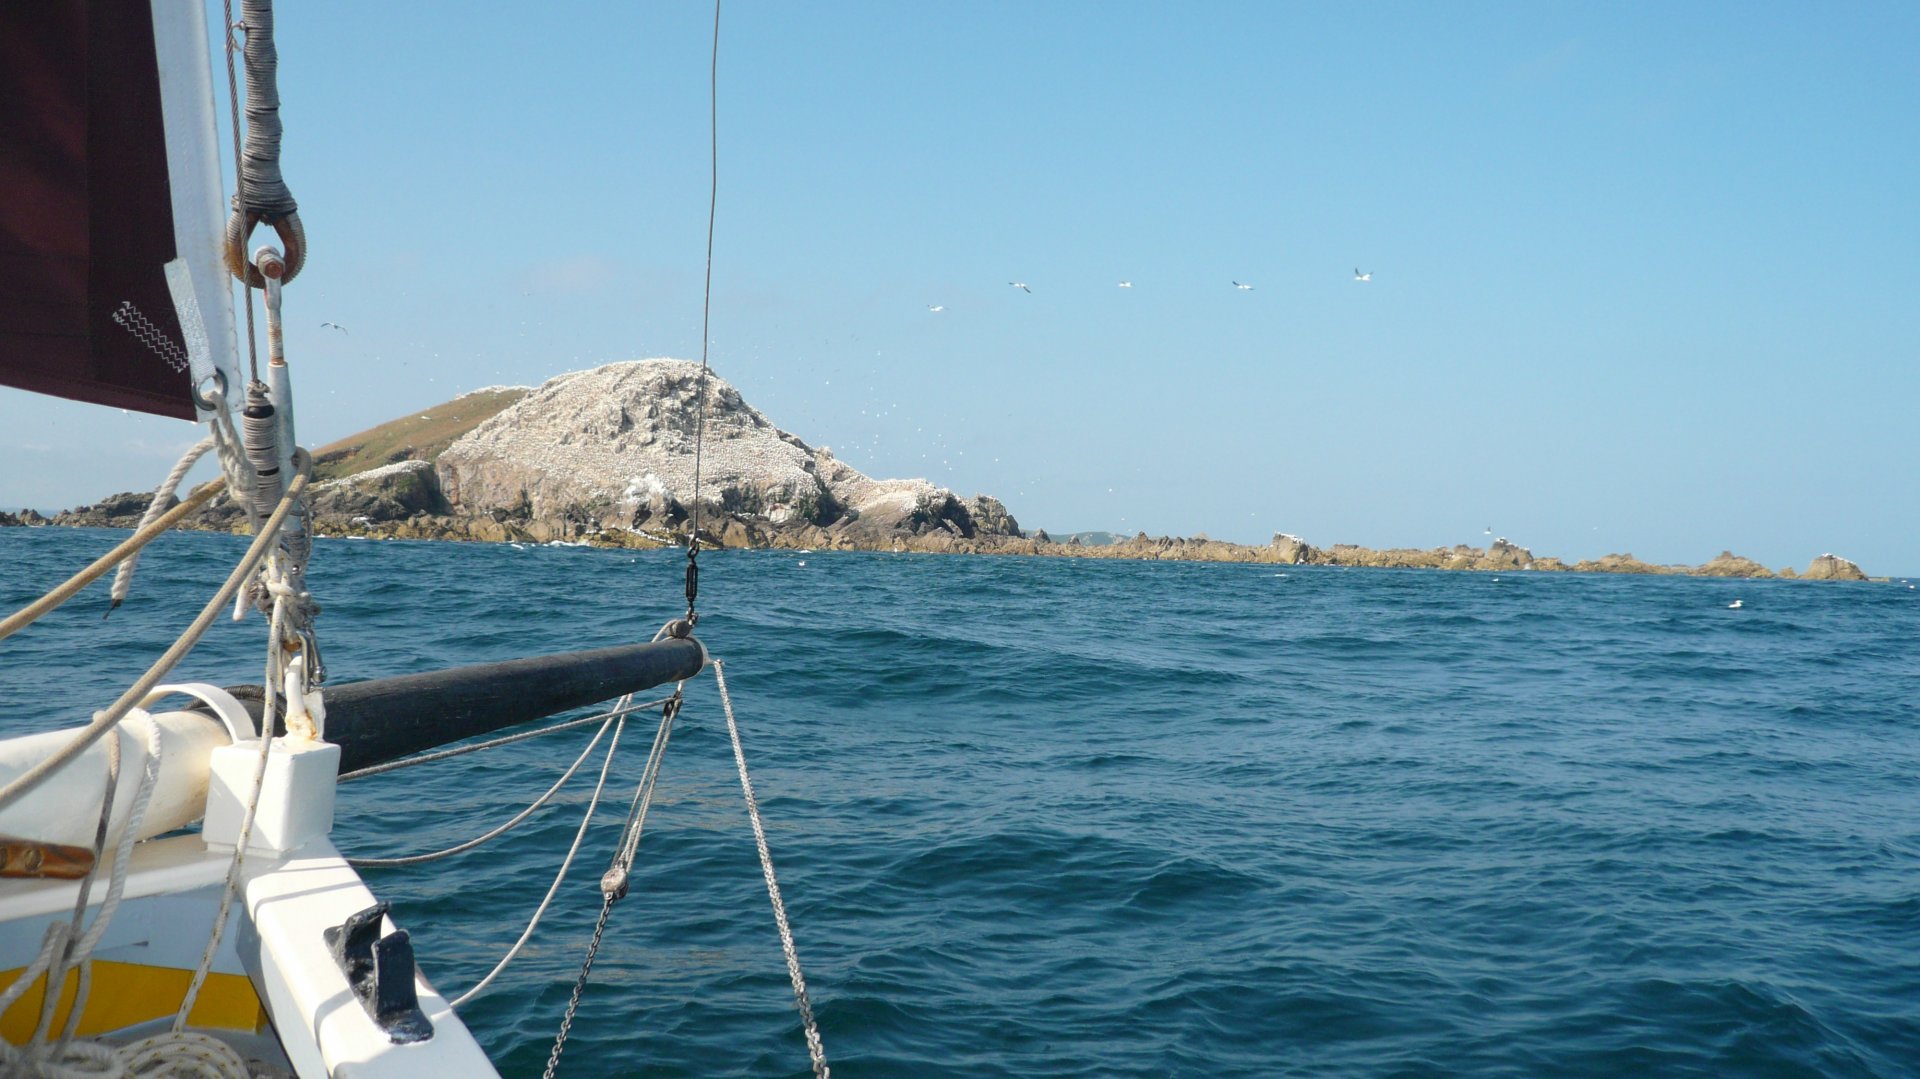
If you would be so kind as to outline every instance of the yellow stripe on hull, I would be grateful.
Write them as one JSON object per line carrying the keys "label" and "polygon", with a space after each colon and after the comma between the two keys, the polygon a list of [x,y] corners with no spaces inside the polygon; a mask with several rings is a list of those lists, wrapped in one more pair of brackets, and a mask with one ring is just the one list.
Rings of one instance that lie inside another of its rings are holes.
{"label": "yellow stripe on hull", "polygon": [[[92,965],[91,988],[76,1034],[87,1038],[175,1014],[192,977],[190,970],[108,961],[95,961]],[[242,975],[209,973],[188,1019],[191,1027],[259,1032],[267,1024],[264,1010],[249,978]],[[29,1040],[39,1023],[47,977],[44,973],[0,1019],[0,1036],[17,1045]],[[70,972],[63,984],[50,1029],[57,1033],[66,1021],[77,985],[77,972]],[[24,968],[0,973],[0,991],[12,985],[23,972]]]}

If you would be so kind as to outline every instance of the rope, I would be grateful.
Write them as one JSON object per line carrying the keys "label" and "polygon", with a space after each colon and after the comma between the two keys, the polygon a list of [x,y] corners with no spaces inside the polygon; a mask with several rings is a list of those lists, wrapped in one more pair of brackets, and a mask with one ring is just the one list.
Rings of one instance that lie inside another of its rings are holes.
{"label": "rope", "polygon": [[[229,916],[233,897],[237,889],[268,766],[277,709],[277,694],[264,692],[258,756],[252,785],[223,888],[221,899],[209,938],[170,1030],[175,1036],[182,1032],[210,968]],[[285,614],[285,601],[277,601],[269,624],[269,647],[263,684],[269,690],[278,683],[284,651],[281,645]]]}
{"label": "rope", "polygon": [[[193,446],[182,456],[156,490],[150,503],[136,527],[136,532],[149,526],[164,512],[166,500],[171,497],[190,469],[215,443],[210,435]],[[141,555],[136,550],[120,564],[110,591],[110,611],[122,605],[130,589],[132,577]]]}
{"label": "rope", "polygon": [[619,717],[609,716],[585,749],[550,788],[525,809],[506,822],[485,834],[461,844],[434,853],[392,858],[345,858],[348,864],[357,868],[387,868],[428,863],[469,851],[505,833],[520,824],[551,799],[572,776]]}
{"label": "rope", "polygon": [[337,783],[433,762],[518,742],[549,734],[562,732],[605,720],[661,707],[669,698],[638,705],[623,706],[601,713],[526,732],[519,733],[472,745],[443,750],[359,769],[339,776]]}
{"label": "rope", "polygon": [[768,891],[798,1009],[802,1017],[807,1045],[816,1079],[828,1079],[828,1068],[775,873],[757,803],[745,760],[738,728],[725,681],[722,661],[714,660],[713,666],[757,850]]}
{"label": "rope", "polygon": [[[247,79],[246,140],[240,189],[245,192],[244,210],[271,218],[297,213],[297,204],[282,176],[280,166],[280,147],[282,135],[277,87],[277,53],[274,42],[274,14],[271,0],[242,0],[246,35],[244,56]],[[290,279],[298,269],[290,264],[286,278]]]}
{"label": "rope", "polygon": [[710,309],[715,216],[717,207],[717,65],[721,2],[715,0],[713,41],[710,59],[710,180],[709,217],[707,225],[705,282],[704,286],[701,353],[702,365],[698,396],[699,402],[696,425],[696,447],[695,480],[685,579],[685,592],[688,605],[687,616],[689,622],[698,621],[695,609],[698,590],[697,552],[699,543],[702,455],[709,375]]}
{"label": "rope", "polygon": [[625,719],[623,714],[618,720],[594,791],[569,851],[561,864],[552,884],[518,939],[490,972],[468,991],[450,1003],[450,1008],[458,1008],[487,988],[495,979],[518,955],[533,933],[563,882],[578,852],[594,816],[617,750],[619,738],[623,732]]}
{"label": "rope", "polygon": [[298,472],[285,495],[238,564],[209,603],[169,649],[113,704],[100,713],[65,746],[0,789],[0,809],[6,808],[86,750],[123,717],[173,670],[204,634],[218,611],[233,597],[265,555],[287,513],[305,489],[310,473],[310,459],[304,451],[298,451]]}
{"label": "rope", "polygon": [[602,893],[614,893],[616,898],[626,895],[629,876],[661,767],[673,724],[680,710],[681,698],[678,691],[663,711],[663,717],[630,808],[621,843],[607,873],[602,878]]}
{"label": "rope", "polygon": [[555,1074],[606,929],[613,904],[627,894],[629,873],[647,811],[658,777],[672,725],[680,709],[682,682],[663,709],[663,716],[624,827],[622,841],[607,872],[602,878],[603,905],[599,915],[544,1072],[544,1079],[550,1079]]}
{"label": "rope", "polygon": [[253,1074],[242,1057],[230,1046],[215,1037],[192,1031],[162,1033],[134,1042],[119,1051],[128,1075],[163,1077],[182,1079],[250,1079]]}
{"label": "rope", "polygon": [[223,488],[225,482],[216,480],[199,488],[178,505],[135,533],[65,582],[0,622],[0,639],[7,637],[38,620],[171,528],[183,518],[202,506]]}
{"label": "rope", "polygon": [[[132,848],[158,778],[163,749],[159,725],[148,718],[145,766],[114,853],[108,891],[90,927],[76,938],[93,874],[84,881],[74,919],[50,927],[41,954],[0,999],[0,1014],[45,970],[47,979],[40,1020],[26,1047],[18,1048],[0,1042],[0,1063],[6,1064],[5,1074],[39,1075],[51,1079],[90,1079],[128,1074],[127,1051],[94,1040],[72,1040],[91,991],[91,955],[117,911],[124,892]],[[76,989],[59,1039],[50,1046],[45,1042],[67,972],[77,968]],[[103,826],[98,835],[96,851],[104,841],[105,822],[110,816],[119,768],[118,737],[110,740],[108,781],[103,800]],[[244,1068],[237,1072],[212,1073],[220,1077],[247,1076]],[[175,1069],[165,1074],[191,1074]]]}

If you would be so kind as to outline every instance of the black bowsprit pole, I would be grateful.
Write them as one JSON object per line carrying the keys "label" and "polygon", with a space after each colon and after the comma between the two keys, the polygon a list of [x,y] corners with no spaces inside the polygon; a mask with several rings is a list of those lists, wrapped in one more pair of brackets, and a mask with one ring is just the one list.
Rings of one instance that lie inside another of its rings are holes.
{"label": "black bowsprit pole", "polygon": [[[340,771],[353,771],[524,722],[692,678],[707,664],[706,649],[696,638],[685,638],[519,659],[358,682],[329,684],[324,690],[326,740],[342,746]],[[259,687],[228,687],[258,722],[262,710]]]}

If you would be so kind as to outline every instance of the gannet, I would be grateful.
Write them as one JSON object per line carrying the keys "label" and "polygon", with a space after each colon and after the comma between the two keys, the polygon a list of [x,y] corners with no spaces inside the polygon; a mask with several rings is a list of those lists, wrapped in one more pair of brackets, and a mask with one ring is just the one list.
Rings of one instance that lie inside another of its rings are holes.
{"label": "gannet", "polygon": [[1364,273],[1356,267],[1354,271],[1354,280],[1360,282],[1370,282],[1372,274],[1369,271]]}
{"label": "gannet", "polygon": [[1016,282],[1008,282],[1013,287],[1018,288],[1026,292],[1031,293],[1031,290],[1026,283],[1014,281]]}
{"label": "gannet", "polygon": [[1237,281],[1232,282],[1237,289],[1251,291],[1255,287],[1249,284],[1244,284]]}
{"label": "gannet", "polygon": [[1728,605],[1728,609],[1739,609],[1743,607],[1743,602],[1741,599],[1737,599]]}
{"label": "gannet", "polygon": [[1131,280],[1123,280],[1118,283],[1117,287],[1122,288],[1133,288]]}
{"label": "gannet", "polygon": [[930,312],[937,313],[945,311],[944,305],[928,305],[928,309]]}

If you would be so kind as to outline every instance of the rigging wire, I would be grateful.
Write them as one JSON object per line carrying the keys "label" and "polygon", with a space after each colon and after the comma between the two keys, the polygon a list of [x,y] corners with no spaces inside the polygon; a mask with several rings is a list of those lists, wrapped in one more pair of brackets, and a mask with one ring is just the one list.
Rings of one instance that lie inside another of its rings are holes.
{"label": "rigging wire", "polygon": [[709,376],[710,310],[715,218],[717,205],[717,67],[721,6],[720,0],[714,0],[714,24],[710,57],[710,181],[702,326],[701,363],[696,430],[695,480],[686,572],[687,621],[691,624],[697,621],[695,609],[698,590],[697,552],[699,543],[702,456]]}
{"label": "rigging wire", "polygon": [[[225,54],[229,91],[231,140],[233,144],[236,187],[233,204],[244,208],[246,184],[242,150],[238,81],[236,72],[235,55],[239,48],[234,31],[238,25],[233,18],[232,0],[224,0],[223,9],[225,24]],[[243,289],[250,379],[255,382],[259,380],[252,288],[244,275],[239,279]]]}

